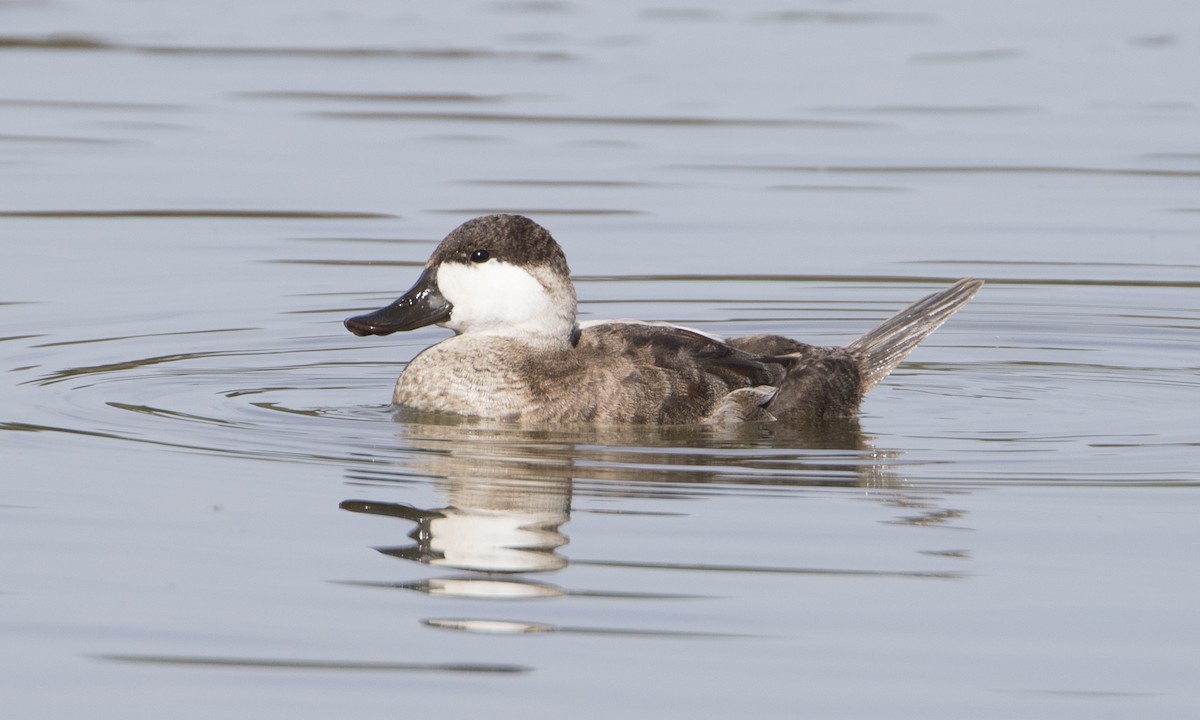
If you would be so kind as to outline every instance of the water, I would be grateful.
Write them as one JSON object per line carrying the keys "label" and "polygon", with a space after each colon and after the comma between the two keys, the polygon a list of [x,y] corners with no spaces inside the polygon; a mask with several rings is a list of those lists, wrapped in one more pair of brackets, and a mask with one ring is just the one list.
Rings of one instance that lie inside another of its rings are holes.
{"label": "water", "polygon": [[[965,5],[958,3],[643,4],[499,3],[440,7],[313,1],[301,3],[0,3],[0,362],[1,562],[2,696],[13,717],[127,716],[379,717],[407,713],[664,717],[1193,717],[1196,709],[1196,531],[1200,177],[1194,27],[1188,2]],[[770,428],[575,433],[432,425],[394,414],[386,400],[403,363],[445,331],[358,339],[339,323],[404,291],[438,239],[464,219],[491,210],[527,212],[555,232],[576,272],[582,316],[673,320],[728,335],[773,331],[829,345],[848,341],[908,302],[961,276],[986,277],[986,289],[867,398],[859,432],[809,433]]]}

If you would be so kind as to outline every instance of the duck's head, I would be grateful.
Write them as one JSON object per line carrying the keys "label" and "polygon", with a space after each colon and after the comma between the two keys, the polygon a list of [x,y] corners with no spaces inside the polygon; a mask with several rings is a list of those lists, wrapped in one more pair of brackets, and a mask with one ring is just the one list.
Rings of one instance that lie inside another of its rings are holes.
{"label": "duck's head", "polygon": [[345,326],[356,335],[382,335],[437,324],[454,330],[458,334],[480,334],[506,336],[533,341],[568,342],[576,326],[576,300],[565,256],[549,232],[533,221],[520,215],[491,215],[467,221],[447,236],[430,257],[415,285],[395,302],[375,312],[346,319]]}

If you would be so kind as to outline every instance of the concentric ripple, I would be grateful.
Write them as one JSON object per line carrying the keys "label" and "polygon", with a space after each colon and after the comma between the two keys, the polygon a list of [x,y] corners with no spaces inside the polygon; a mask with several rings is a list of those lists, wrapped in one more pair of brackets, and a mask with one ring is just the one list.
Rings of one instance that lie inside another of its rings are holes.
{"label": "concentric ripple", "polygon": [[[348,338],[332,321],[345,310],[329,310],[328,334],[294,338],[233,328],[149,335],[129,334],[67,342],[44,337],[20,339],[41,362],[16,369],[36,417],[10,418],[7,429],[61,432],[248,458],[370,466],[375,481],[388,481],[388,466],[406,467],[415,458],[461,454],[523,462],[533,457],[567,465],[577,481],[605,483],[636,478],[649,485],[699,482],[712,487],[847,485],[886,486],[902,483],[1122,482],[1184,481],[1184,448],[1192,446],[1178,394],[1196,388],[1196,312],[1181,306],[1182,288],[1144,288],[1130,305],[1113,304],[1111,288],[1088,286],[1064,294],[1057,284],[994,280],[967,310],[941,330],[867,400],[861,433],[802,432],[767,425],[720,431],[704,428],[527,431],[503,425],[484,426],[400,415],[385,402],[405,360],[441,336],[436,329],[385,342]],[[868,284],[857,278],[819,291],[835,298],[854,292],[867,301],[824,303],[689,298],[652,307],[670,318],[727,334],[785,332],[827,344],[842,342],[902,303],[894,298],[916,297],[924,287]],[[583,305],[588,316],[624,316],[629,306],[647,307],[639,298],[645,278],[583,280],[582,288],[608,298]],[[1158,412],[1127,421],[1089,416],[1102,398],[1158,407]],[[1108,448],[1148,459],[1135,467],[1110,463]],[[712,289],[712,283],[695,277],[678,285]],[[943,420],[970,417],[969,432]],[[755,282],[744,279],[739,288],[753,296]]]}

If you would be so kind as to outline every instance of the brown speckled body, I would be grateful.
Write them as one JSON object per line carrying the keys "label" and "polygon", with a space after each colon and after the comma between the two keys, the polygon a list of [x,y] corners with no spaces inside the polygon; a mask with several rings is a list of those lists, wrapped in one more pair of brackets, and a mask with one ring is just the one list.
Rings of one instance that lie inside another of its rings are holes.
{"label": "brown speckled body", "polygon": [[[535,424],[564,423],[675,424],[781,419],[799,423],[852,417],[861,399],[859,366],[845,349],[819,348],[781,338],[749,338],[724,342],[681,328],[633,323],[606,323],[581,330],[576,343],[549,347],[508,338],[456,336],[425,350],[412,361],[397,383],[393,401],[400,406]],[[784,384],[803,385],[804,403],[771,403]],[[770,342],[785,353],[769,355],[753,352]]]}

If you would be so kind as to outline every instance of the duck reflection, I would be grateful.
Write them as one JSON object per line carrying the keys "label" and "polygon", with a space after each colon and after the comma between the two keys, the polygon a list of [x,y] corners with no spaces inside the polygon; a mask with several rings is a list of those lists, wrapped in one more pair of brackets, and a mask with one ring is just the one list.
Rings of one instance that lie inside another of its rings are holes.
{"label": "duck reflection", "polygon": [[[795,430],[770,424],[741,426],[735,430],[702,427],[585,429],[581,431],[539,431],[401,411],[399,443],[407,457],[402,468],[349,470],[351,480],[372,484],[410,482],[413,476],[435,482],[446,503],[431,508],[365,499],[345,500],[339,507],[350,512],[393,517],[413,524],[407,544],[375,548],[383,554],[439,568],[457,569],[468,574],[402,583],[362,583],[402,588],[438,596],[501,598],[555,597],[567,592],[551,584],[515,575],[560,571],[569,563],[562,551],[570,539],[561,530],[570,518],[574,488],[583,487],[589,497],[660,497],[696,493],[704,483],[798,486],[831,485],[883,487],[900,483],[888,470],[885,456],[875,451],[853,422],[818,429]],[[643,593],[585,593],[591,595],[648,597]]]}
{"label": "duck reflection", "polygon": [[[407,543],[375,548],[384,555],[457,572],[448,576],[411,579],[398,582],[352,582],[360,586],[402,589],[437,597],[499,601],[580,596],[626,600],[662,601],[716,597],[707,595],[654,592],[642,587],[629,590],[568,589],[538,576],[567,568],[568,537],[562,530],[574,512],[643,514],[632,510],[572,509],[581,496],[594,506],[609,499],[702,497],[747,487],[785,489],[832,486],[874,489],[871,498],[921,515],[923,522],[937,522],[937,499],[928,493],[913,493],[897,474],[898,454],[877,451],[854,422],[803,431],[770,424],[741,426],[735,431],[706,427],[530,430],[512,426],[479,424],[459,418],[434,418],[400,410],[396,460],[380,468],[379,457],[346,473],[351,481],[369,488],[418,486],[423,494],[432,482],[441,499],[433,508],[366,498],[346,500],[339,507],[351,512],[392,517],[411,525]],[[499,617],[489,611],[483,616],[422,618],[425,628],[481,634],[577,633],[632,637],[725,637],[709,628],[572,626],[538,619]],[[646,561],[640,558],[574,559],[575,566],[729,574],[935,578],[959,577],[956,572],[720,564],[711,558],[692,563]]]}

